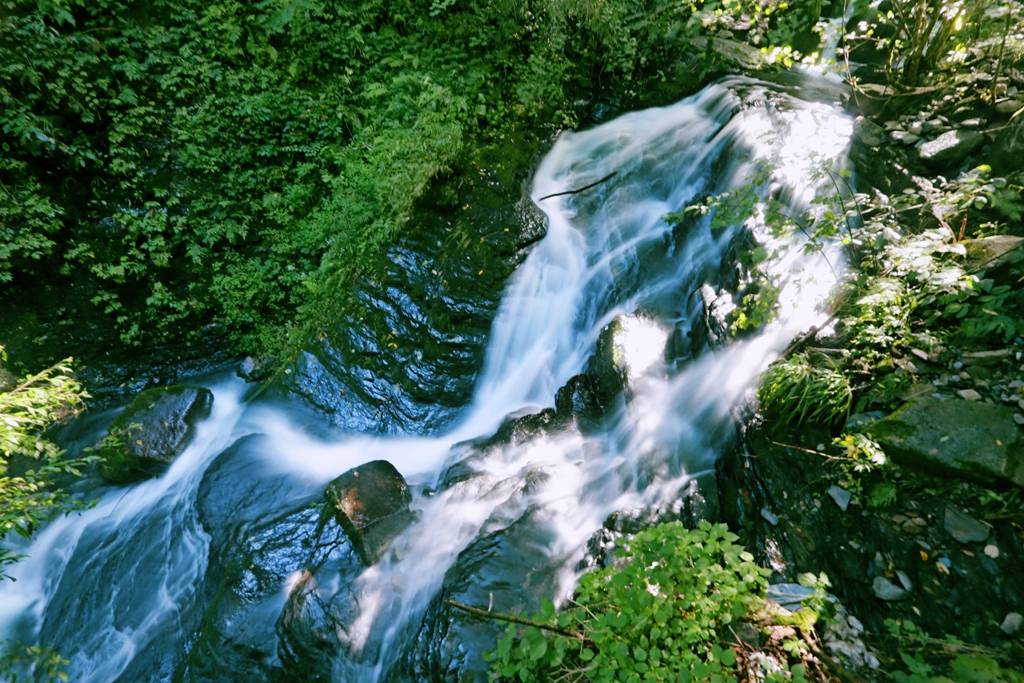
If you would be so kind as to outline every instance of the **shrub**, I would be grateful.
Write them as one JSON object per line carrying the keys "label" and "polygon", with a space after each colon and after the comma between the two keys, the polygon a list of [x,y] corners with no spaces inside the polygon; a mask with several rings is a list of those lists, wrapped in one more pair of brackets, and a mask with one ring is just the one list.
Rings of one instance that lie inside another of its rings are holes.
{"label": "shrub", "polygon": [[815,365],[804,352],[774,363],[762,376],[762,382],[757,395],[764,413],[785,423],[796,424],[807,422],[834,424],[846,418],[852,401],[852,389],[846,376],[831,368]]}
{"label": "shrub", "polygon": [[675,522],[650,528],[634,536],[622,552],[624,564],[583,575],[575,597],[560,613],[548,602],[534,620],[555,630],[510,625],[491,656],[494,680],[548,681],[557,680],[631,681],[706,680],[735,669],[736,652],[720,645],[723,629],[731,623],[752,615],[763,603],[767,571],[753,564],[753,556],[735,543],[738,538],[723,525],[704,522],[692,531]]}

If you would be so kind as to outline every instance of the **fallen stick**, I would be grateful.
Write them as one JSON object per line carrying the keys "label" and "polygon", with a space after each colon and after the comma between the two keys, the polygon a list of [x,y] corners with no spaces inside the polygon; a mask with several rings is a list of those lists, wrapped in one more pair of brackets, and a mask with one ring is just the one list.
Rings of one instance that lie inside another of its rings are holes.
{"label": "fallen stick", "polygon": [[614,171],[600,179],[582,187],[570,190],[554,193],[540,197],[537,201],[542,201],[554,197],[580,193],[590,189],[608,180],[617,175],[618,171]]}
{"label": "fallen stick", "polygon": [[453,599],[448,599],[448,604],[456,608],[478,617],[530,626],[582,641],[587,641],[586,637],[581,633],[537,622],[510,614],[493,612],[459,602]]}

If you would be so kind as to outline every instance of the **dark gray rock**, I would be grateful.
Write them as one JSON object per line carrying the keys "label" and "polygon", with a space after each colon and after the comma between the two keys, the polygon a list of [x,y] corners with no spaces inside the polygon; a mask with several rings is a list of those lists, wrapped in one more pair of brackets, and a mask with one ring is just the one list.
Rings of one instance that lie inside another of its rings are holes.
{"label": "dark gray rock", "polygon": [[910,593],[909,591],[897,585],[885,577],[878,576],[874,578],[872,585],[872,589],[876,597],[885,601],[898,601],[909,597]]}
{"label": "dark gray rock", "polygon": [[975,519],[966,513],[951,506],[947,506],[944,515],[943,528],[960,543],[983,542],[989,537],[990,529],[987,525]]}
{"label": "dark gray rock", "polygon": [[961,473],[983,481],[1007,480],[1024,487],[1024,448],[1020,431],[1013,421],[1013,409],[981,402],[925,395],[915,398],[887,417],[870,426],[868,433],[879,442],[888,454],[910,465],[948,473]]}
{"label": "dark gray rock", "polygon": [[488,665],[482,654],[490,650],[508,625],[494,620],[479,618],[453,607],[448,600],[505,613],[530,613],[539,608],[542,597],[553,595],[557,585],[558,558],[550,558],[547,544],[552,540],[549,526],[529,512],[504,528],[478,538],[463,551],[445,576],[443,587],[430,606],[409,649],[398,666],[402,672],[389,680],[446,681],[488,681]]}
{"label": "dark gray rock", "polygon": [[982,144],[984,137],[981,133],[971,130],[953,130],[942,134],[933,140],[921,144],[918,148],[918,152],[922,161],[931,166],[940,166],[961,161]]}
{"label": "dark gray rock", "polygon": [[362,562],[367,565],[371,565],[381,558],[389,543],[415,519],[409,508],[412,498],[405,481],[397,470],[388,461],[378,460],[366,463],[346,472],[331,482],[325,491],[326,509],[346,532]]}
{"label": "dark gray rock", "polygon": [[103,477],[114,483],[126,483],[155,474],[175,459],[186,447],[197,422],[209,414],[213,399],[212,393],[205,388],[181,385],[150,389],[139,394],[113,422],[105,439],[99,444],[100,470]]}
{"label": "dark gray rock", "polygon": [[315,653],[323,653],[322,630],[316,627],[331,615],[317,612],[314,573],[321,570],[351,582],[362,568],[344,532],[333,518],[322,515],[321,487],[267,467],[274,457],[269,440],[259,434],[243,437],[219,455],[208,468],[200,485],[196,503],[199,520],[210,537],[209,561],[195,624],[189,639],[192,644],[174,679],[191,681],[267,680],[324,680],[331,668]]}
{"label": "dark gray rock", "polygon": [[[352,291],[338,292],[336,309],[324,312],[320,330],[303,344],[294,361],[269,380],[262,398],[273,401],[296,399],[309,406],[341,431],[380,434],[435,433],[450,425],[470,401],[485,353],[488,336],[506,279],[546,231],[546,221],[530,200],[523,200],[521,182],[533,166],[533,158],[504,154],[493,163],[524,177],[498,179],[485,165],[461,176],[455,189],[439,182],[417,208],[414,225],[410,224],[381,258],[365,266],[374,277],[362,278]],[[451,195],[458,196],[458,211],[451,204]]]}
{"label": "dark gray rock", "polygon": [[882,145],[886,142],[886,133],[885,129],[863,116],[858,116],[855,122],[854,134],[859,142],[869,147],[878,147]]}

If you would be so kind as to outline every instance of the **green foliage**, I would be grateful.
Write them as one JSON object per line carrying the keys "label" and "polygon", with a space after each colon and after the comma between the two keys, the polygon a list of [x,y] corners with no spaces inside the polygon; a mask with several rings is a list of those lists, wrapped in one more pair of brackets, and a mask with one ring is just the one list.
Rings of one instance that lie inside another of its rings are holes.
{"label": "green foliage", "polygon": [[806,421],[821,424],[834,424],[846,418],[852,401],[852,389],[846,376],[838,371],[815,362],[805,353],[800,353],[772,364],[762,376],[757,395],[763,411],[783,423],[798,424]]}
{"label": "green foliage", "polygon": [[725,626],[751,616],[762,604],[768,571],[753,564],[753,557],[734,542],[738,539],[723,526],[705,523],[690,531],[678,523],[663,524],[644,531],[631,538],[622,555],[623,565],[584,574],[574,599],[559,613],[548,603],[533,620],[550,626],[555,631],[511,625],[492,654],[492,677],[497,680],[544,681],[553,680],[694,681],[727,680],[736,667],[736,651],[722,645]]}
{"label": "green foliage", "polygon": [[778,39],[810,17],[784,4],[711,0],[683,3],[655,0],[641,8],[622,0],[555,0],[460,2],[449,0],[269,0],[254,3],[237,0],[155,0],[142,7],[130,0],[0,0],[0,51],[9,56],[0,69],[0,281],[31,293],[39,279],[53,284],[64,304],[113,326],[112,335],[126,346],[171,342],[212,322],[225,324],[240,347],[249,351],[283,351],[293,325],[292,346],[319,332],[391,241],[407,226],[427,188],[453,169],[472,166],[473,151],[496,140],[546,138],[555,127],[577,125],[580,99],[626,102],[671,77],[676,93],[726,64],[729,58],[712,49],[693,50],[693,41],[706,34],[763,42]]}
{"label": "green foliage", "polygon": [[967,643],[953,635],[947,635],[942,638],[931,637],[910,620],[886,619],[885,623],[889,644],[899,655],[899,669],[895,665],[890,672],[891,679],[897,683],[1006,683],[1019,683],[1024,681],[1024,674],[1014,666],[1016,654],[1011,645],[999,650]]}
{"label": "green foliage", "polygon": [[3,653],[0,657],[0,673],[8,683],[30,682],[41,683],[62,683],[69,680],[66,668],[70,662],[51,647],[5,642],[3,646]]}
{"label": "green foliage", "polygon": [[972,67],[993,75],[993,91],[1009,54],[1019,56],[1024,47],[1019,32],[1014,31],[1024,16],[1019,3],[1005,0],[893,0],[878,8],[869,20],[861,22],[847,37],[854,56],[869,49],[882,55],[884,71],[888,82],[899,87],[908,88],[956,77],[958,69],[966,62],[987,62],[983,67],[976,64]]}
{"label": "green foliage", "polygon": [[[70,358],[51,367],[0,389],[0,538],[14,532],[28,538],[38,525],[56,512],[66,509],[63,493],[53,487],[54,479],[65,474],[78,475],[89,459],[64,459],[58,447],[45,437],[44,430],[54,423],[68,419],[81,409],[85,392],[72,374]],[[6,552],[0,552],[0,578],[4,578],[2,567],[17,558]],[[6,361],[6,356],[0,346],[0,359]]]}

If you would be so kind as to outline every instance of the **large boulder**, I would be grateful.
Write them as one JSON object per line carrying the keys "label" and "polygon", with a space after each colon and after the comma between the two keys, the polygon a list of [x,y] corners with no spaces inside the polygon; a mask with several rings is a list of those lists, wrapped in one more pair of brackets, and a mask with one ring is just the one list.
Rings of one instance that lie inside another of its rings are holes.
{"label": "large boulder", "polygon": [[410,507],[412,498],[406,482],[392,464],[382,459],[363,464],[344,473],[329,484],[325,492],[328,510],[349,537],[361,561],[366,565],[372,565],[382,557],[389,543],[415,519]]}
{"label": "large boulder", "polygon": [[979,402],[926,395],[914,399],[887,417],[871,425],[867,431],[890,455],[911,465],[949,473],[959,473],[982,481],[1007,480],[1024,487],[1024,440],[1013,419],[1013,411],[1006,407]]}
{"label": "large boulder", "polygon": [[[331,617],[321,610],[314,577],[319,571],[344,583],[351,582],[362,569],[343,531],[333,519],[321,516],[322,485],[274,468],[275,444],[262,434],[243,437],[215,458],[204,474],[196,498],[197,518],[209,539],[208,563],[200,594],[193,609],[188,633],[189,649],[169,679],[185,681],[234,681],[327,680],[326,651],[337,652],[338,644],[324,640],[326,632],[319,626]],[[153,678],[148,670],[140,670],[131,681]],[[163,641],[157,639],[152,647],[167,650]]]}
{"label": "large boulder", "polygon": [[114,483],[127,483],[156,474],[174,460],[187,446],[197,422],[209,414],[213,400],[212,392],[204,388],[184,385],[149,389],[139,394],[113,422],[106,437],[99,445],[100,471],[103,477]]}
{"label": "large boulder", "polygon": [[921,160],[930,166],[937,167],[959,162],[980,146],[984,139],[983,135],[976,131],[959,129],[946,132],[934,139],[919,145],[918,152]]}

